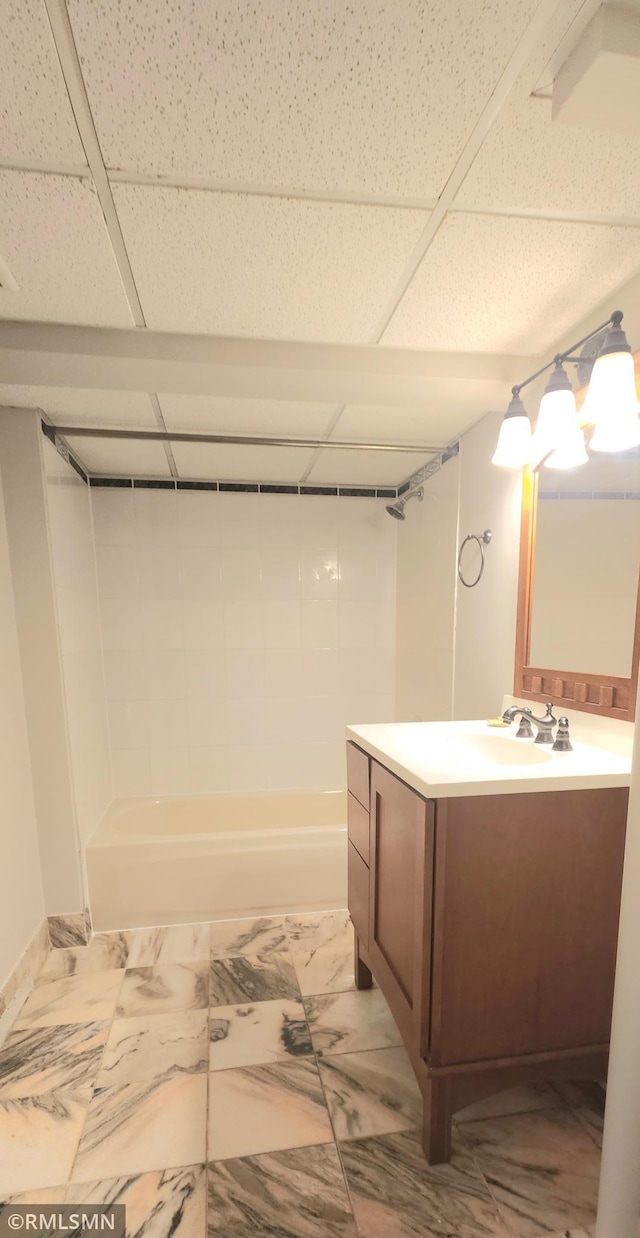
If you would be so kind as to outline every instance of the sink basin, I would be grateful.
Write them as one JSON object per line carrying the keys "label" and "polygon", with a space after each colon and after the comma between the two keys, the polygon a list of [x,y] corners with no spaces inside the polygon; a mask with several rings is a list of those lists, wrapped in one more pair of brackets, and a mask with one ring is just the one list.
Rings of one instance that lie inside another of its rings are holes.
{"label": "sink basin", "polygon": [[493,734],[466,736],[461,735],[458,743],[451,744],[451,755],[456,755],[460,759],[478,764],[500,766],[527,766],[545,763],[553,759],[552,747],[539,745],[532,740],[517,740],[508,733],[499,731]]}

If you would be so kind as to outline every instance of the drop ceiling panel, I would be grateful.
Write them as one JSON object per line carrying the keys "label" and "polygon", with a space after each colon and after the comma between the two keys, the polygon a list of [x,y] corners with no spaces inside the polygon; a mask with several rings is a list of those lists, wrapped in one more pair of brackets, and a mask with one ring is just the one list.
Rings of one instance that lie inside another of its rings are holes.
{"label": "drop ceiling panel", "polygon": [[456,200],[456,206],[499,209],[530,209],[542,212],[590,213],[594,215],[640,217],[639,169],[640,165],[640,131],[630,136],[552,122],[550,99],[512,97],[489,134]]}
{"label": "drop ceiling panel", "polygon": [[251,399],[207,397],[173,394],[159,394],[159,400],[167,427],[171,430],[246,435],[306,437],[311,438],[324,435],[336,410],[336,405],[328,404]]}
{"label": "drop ceiling panel", "polygon": [[429,457],[427,453],[387,452],[330,449],[321,451],[307,479],[307,484],[328,484],[366,486],[388,486],[395,487],[411,474],[421,468]]}
{"label": "drop ceiling panel", "polygon": [[3,0],[1,17],[2,33],[0,40],[0,157],[30,159],[79,166],[86,162],[63,79],[44,5],[43,0]]}
{"label": "drop ceiling panel", "polygon": [[270,198],[119,184],[114,186],[115,200],[148,326],[159,329],[247,336],[366,343],[427,220],[427,212]]}
{"label": "drop ceiling panel", "polygon": [[153,429],[157,427],[150,401],[147,393],[108,390],[52,388],[0,385],[0,403],[20,407],[37,408],[43,411],[53,423],[72,425],[84,425],[96,428],[106,426],[125,428]]}
{"label": "drop ceiling panel", "polygon": [[18,291],[0,289],[0,318],[45,320],[93,325],[131,327],[133,323],[96,193],[87,182],[75,178],[0,170],[0,251],[18,285]]}
{"label": "drop ceiling panel", "polygon": [[358,0],[353,4],[324,3],[221,0],[214,5],[207,0],[122,0],[117,6],[97,0],[70,0],[69,9],[103,152],[109,166],[235,183],[434,196],[440,192],[462,147],[534,11],[537,0],[460,0],[448,5],[439,0],[405,0],[399,5],[383,0]]}
{"label": "drop ceiling panel", "polygon": [[395,408],[376,406],[346,405],[331,438],[361,441],[379,441],[401,444],[445,446],[487,412],[505,407],[510,397],[509,385],[505,383],[469,380],[427,379],[424,384],[424,406],[420,409]]}
{"label": "drop ceiling panel", "polygon": [[297,484],[312,458],[313,452],[309,449],[224,445],[226,444],[189,444],[176,442],[171,444],[180,478],[282,484]]}
{"label": "drop ceiling panel", "polygon": [[382,340],[384,344],[430,349],[532,353],[545,349],[640,268],[640,229],[617,228],[522,219],[455,214],[446,218]]}
{"label": "drop ceiling panel", "polygon": [[74,436],[68,438],[68,444],[72,452],[77,455],[89,472],[109,476],[165,478],[171,476],[162,442],[142,442],[138,440],[116,440],[88,438],[83,436]]}

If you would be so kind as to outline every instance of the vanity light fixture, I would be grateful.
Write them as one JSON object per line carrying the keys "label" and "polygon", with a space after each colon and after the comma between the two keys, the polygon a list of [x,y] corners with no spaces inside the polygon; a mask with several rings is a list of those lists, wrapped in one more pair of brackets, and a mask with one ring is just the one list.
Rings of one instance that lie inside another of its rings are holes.
{"label": "vanity light fixture", "polygon": [[[585,428],[594,427],[589,446],[595,451],[623,451],[640,444],[640,406],[637,398],[633,356],[621,324],[623,313],[616,310],[607,321],[512,389],[512,398],[502,423],[493,463],[508,468],[521,468],[530,463],[536,470],[543,466],[558,470],[575,468],[588,460],[582,423]],[[577,349],[603,332],[609,327],[594,362],[581,417],[577,413],[575,395],[563,365],[566,361],[584,364],[584,358],[573,355]],[[520,390],[553,367],[552,372],[543,395],[533,436],[526,411],[520,399]]]}

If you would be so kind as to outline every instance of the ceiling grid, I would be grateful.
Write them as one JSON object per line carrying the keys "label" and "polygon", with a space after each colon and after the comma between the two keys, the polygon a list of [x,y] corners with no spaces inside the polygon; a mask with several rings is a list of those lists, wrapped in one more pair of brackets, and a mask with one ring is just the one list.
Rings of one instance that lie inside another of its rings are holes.
{"label": "ceiling grid", "polygon": [[[0,288],[0,318],[121,328],[129,321],[144,335],[168,331],[185,351],[195,335],[257,342],[246,375],[216,367],[209,397],[187,376],[182,387],[159,381],[166,368],[159,359],[145,394],[121,383],[118,395],[86,381],[101,365],[60,366],[51,384],[19,375],[0,389],[1,402],[38,405],[57,423],[243,433],[337,441],[341,438],[447,445],[485,412],[502,406],[515,354],[530,356],[546,348],[640,271],[640,218],[635,177],[640,141],[551,123],[550,89],[554,76],[599,7],[599,0],[416,0],[391,7],[382,0],[314,9],[298,0],[279,11],[261,0],[244,7],[225,0],[8,0],[10,34],[0,55],[0,253],[18,289]],[[310,370],[284,398],[274,393],[285,385],[259,362],[260,343],[283,341],[301,359],[306,346],[334,344],[344,351],[339,387]],[[314,447],[303,462],[278,447],[262,450],[274,481],[347,481],[336,452]],[[396,402],[386,386],[348,378],[364,346],[401,355]],[[429,357],[452,357],[424,381],[422,402],[406,395],[412,348]],[[190,450],[163,443],[171,476],[202,467]],[[373,477],[371,462],[346,453],[357,485]],[[113,446],[90,449],[93,472],[119,457]],[[242,462],[228,453],[228,469],[241,481]],[[110,244],[110,256],[97,222],[98,202]],[[230,448],[258,468],[249,446]]]}

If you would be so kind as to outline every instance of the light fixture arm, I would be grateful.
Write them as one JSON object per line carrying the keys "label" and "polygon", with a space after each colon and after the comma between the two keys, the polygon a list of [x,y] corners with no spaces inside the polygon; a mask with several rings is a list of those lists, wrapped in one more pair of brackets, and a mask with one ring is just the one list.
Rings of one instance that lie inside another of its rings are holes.
{"label": "light fixture arm", "polygon": [[565,351],[557,354],[547,363],[520,383],[513,386],[511,390],[514,396],[519,395],[521,390],[545,373],[555,365],[567,362],[577,362],[585,359],[571,355],[579,348],[610,326],[619,327],[623,317],[622,311],[614,311],[607,320],[595,328],[582,338],[574,343]]}

